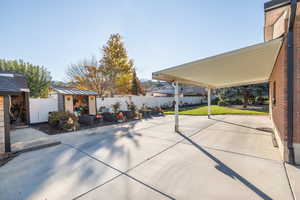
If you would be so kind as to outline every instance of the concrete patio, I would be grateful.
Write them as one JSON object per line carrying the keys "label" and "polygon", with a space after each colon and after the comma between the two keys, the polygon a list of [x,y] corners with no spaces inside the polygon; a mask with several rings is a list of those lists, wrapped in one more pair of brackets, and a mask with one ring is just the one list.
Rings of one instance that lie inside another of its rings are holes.
{"label": "concrete patio", "polygon": [[293,193],[298,194],[294,189],[299,182],[299,168],[287,166],[288,172],[286,173],[284,164],[282,163],[278,149],[273,147],[271,133],[258,130],[255,128],[270,127],[268,116],[214,116],[212,120],[205,117],[180,116],[180,133],[174,133],[174,123],[172,115],[123,124],[97,128],[74,133],[69,133],[50,137],[62,141],[61,145],[22,154],[4,166],[0,168],[0,199],[6,200],[25,199],[128,199],[132,200],[147,199],[286,199],[294,199]]}

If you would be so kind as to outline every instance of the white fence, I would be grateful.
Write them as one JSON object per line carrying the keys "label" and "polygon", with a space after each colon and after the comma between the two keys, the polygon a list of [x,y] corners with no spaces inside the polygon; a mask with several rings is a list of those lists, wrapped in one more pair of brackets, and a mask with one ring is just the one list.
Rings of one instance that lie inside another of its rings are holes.
{"label": "white fence", "polygon": [[[97,111],[102,106],[112,109],[112,105],[119,101],[122,110],[127,110],[127,106],[126,101],[129,102],[131,97],[131,101],[139,108],[144,104],[149,107],[161,106],[166,105],[171,105],[174,100],[174,97],[162,97],[140,96],[134,96],[130,97],[126,97],[106,98],[105,97],[103,101],[101,98],[97,98]],[[29,98],[30,108],[30,122],[35,123],[48,122],[48,113],[54,111],[58,111],[58,102],[57,98]],[[202,97],[180,97],[180,104],[199,104],[207,102],[206,98]]]}
{"label": "white fence", "polygon": [[30,122],[33,123],[37,123],[44,122],[48,121],[48,113],[53,111],[57,111],[58,109],[58,102],[57,98],[31,98],[29,99],[30,115]]}
{"label": "white fence", "polygon": [[[144,104],[149,107],[161,106],[166,105],[172,105],[173,100],[174,102],[174,97],[161,97],[141,96],[131,96],[133,97],[128,97],[110,98],[104,98],[104,100],[100,99],[102,98],[97,98],[97,111],[100,107],[104,106],[105,107],[112,108],[112,105],[118,102],[121,104],[121,110],[126,110],[127,106],[126,101],[129,102],[131,98],[131,101],[139,108],[141,108],[143,104]],[[206,98],[202,97],[180,97],[180,104],[186,104],[184,103],[191,104],[199,104],[207,102]]]}

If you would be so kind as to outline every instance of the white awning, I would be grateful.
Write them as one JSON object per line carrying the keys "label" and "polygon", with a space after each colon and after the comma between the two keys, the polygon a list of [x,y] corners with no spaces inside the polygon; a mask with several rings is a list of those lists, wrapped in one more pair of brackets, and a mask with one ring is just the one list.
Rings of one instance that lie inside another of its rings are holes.
{"label": "white awning", "polygon": [[152,77],[157,80],[174,81],[176,80],[184,84],[212,88],[220,88],[245,85],[267,82],[272,71],[282,44],[282,38],[277,39],[229,52],[215,56],[199,60],[163,70],[153,73]]}

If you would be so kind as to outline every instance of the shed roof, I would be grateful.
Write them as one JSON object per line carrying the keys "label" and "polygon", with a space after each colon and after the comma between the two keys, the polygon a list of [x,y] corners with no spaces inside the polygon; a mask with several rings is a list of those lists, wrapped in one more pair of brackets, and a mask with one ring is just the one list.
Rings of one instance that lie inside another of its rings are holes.
{"label": "shed roof", "polygon": [[282,44],[282,38],[274,40],[229,52],[215,56],[199,60],[163,70],[153,73],[153,79],[169,81],[177,81],[184,84],[212,88],[220,88],[253,84],[267,82],[272,71],[278,54]]}
{"label": "shed roof", "polygon": [[65,87],[60,87],[56,86],[52,88],[54,89],[53,90],[60,94],[67,95],[85,95],[89,96],[94,95],[92,96],[98,95],[97,92],[96,92],[89,90],[81,90],[73,88]]}
{"label": "shed roof", "polygon": [[28,87],[27,81],[24,75],[17,73],[4,72],[0,72],[0,93],[9,94],[13,93],[26,92],[30,92],[29,88]]}

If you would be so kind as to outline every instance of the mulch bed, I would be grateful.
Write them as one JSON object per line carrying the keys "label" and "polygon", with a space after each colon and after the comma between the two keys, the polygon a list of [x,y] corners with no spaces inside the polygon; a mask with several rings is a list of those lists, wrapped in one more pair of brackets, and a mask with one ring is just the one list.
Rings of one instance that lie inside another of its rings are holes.
{"label": "mulch bed", "polygon": [[[49,135],[54,135],[58,134],[67,133],[66,131],[52,127],[46,122],[44,123],[34,124],[30,126],[33,128],[43,132]],[[104,122],[97,124],[92,125],[88,125],[80,124],[80,128],[76,131],[84,130],[92,128],[101,127],[116,124],[120,124],[133,121],[137,121],[135,120],[128,120],[124,122]]]}
{"label": "mulch bed", "polygon": [[230,105],[232,106],[228,106],[226,107],[242,110],[249,110],[261,112],[268,112],[269,108],[269,106],[267,105],[249,105],[245,108],[244,109],[243,105]]}

